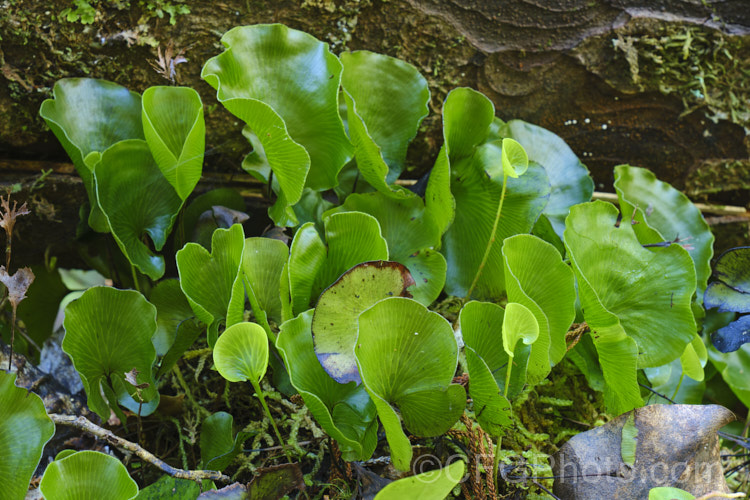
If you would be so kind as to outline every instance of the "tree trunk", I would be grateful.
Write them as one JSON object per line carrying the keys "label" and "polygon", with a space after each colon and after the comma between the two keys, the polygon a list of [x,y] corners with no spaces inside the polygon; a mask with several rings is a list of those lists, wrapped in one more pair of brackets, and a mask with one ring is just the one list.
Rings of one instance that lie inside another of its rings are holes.
{"label": "tree trunk", "polygon": [[[78,208],[85,196],[59,143],[38,116],[39,107],[59,77],[86,76],[108,79],[140,92],[149,86],[169,83],[154,67],[158,52],[171,47],[189,60],[176,67],[176,83],[197,88],[206,106],[207,146],[206,172],[240,173],[240,161],[250,147],[240,133],[241,124],[216,102],[214,90],[199,78],[203,62],[222,51],[220,36],[235,25],[280,22],[308,32],[331,45],[333,51],[368,49],[401,58],[415,65],[430,82],[432,111],[410,150],[408,176],[417,177],[430,169],[442,142],[440,109],[447,92],[460,85],[479,89],[494,101],[497,115],[503,119],[519,118],[546,127],[564,138],[591,171],[598,190],[611,190],[612,166],[624,163],[646,167],[696,199],[745,205],[750,189],[747,130],[750,126],[750,85],[744,72],[750,72],[750,10],[744,0],[233,0],[182,3],[178,0],[88,0],[93,23],[67,22],[62,10],[75,7],[73,0],[17,0],[0,11],[0,114],[0,182],[20,188],[19,199],[29,198],[36,207],[35,214],[19,222],[20,263],[37,263],[50,243],[52,254],[65,254],[75,231]],[[31,176],[39,165],[30,160],[53,162],[55,170],[30,196]],[[190,13],[176,13],[171,24],[168,8],[189,7]]]}

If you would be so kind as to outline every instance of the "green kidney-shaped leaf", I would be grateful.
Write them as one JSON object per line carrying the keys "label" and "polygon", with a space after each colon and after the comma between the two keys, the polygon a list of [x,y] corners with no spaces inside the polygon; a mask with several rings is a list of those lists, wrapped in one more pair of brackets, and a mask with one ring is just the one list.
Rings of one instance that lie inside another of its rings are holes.
{"label": "green kidney-shaped leaf", "polygon": [[201,176],[205,141],[205,127],[202,102],[198,93],[191,88],[181,87],[155,86],[147,89],[142,96],[142,119],[145,138],[156,162],[165,177],[183,201],[190,195]]}
{"label": "green kidney-shaped leaf", "polygon": [[218,339],[214,347],[213,356],[215,365],[220,374],[226,379],[231,382],[252,381],[254,385],[262,379],[267,369],[269,353],[268,342],[264,328],[255,323],[243,322],[228,327]]}
{"label": "green kidney-shaped leaf", "polygon": [[[636,239],[632,224],[624,222],[616,226],[618,212],[616,208],[604,201],[574,206],[568,219],[565,240],[579,284],[583,279],[590,285],[598,298],[581,296],[581,300],[587,321],[590,312],[598,320],[598,313],[615,315],[627,335],[635,340],[640,350],[638,362],[639,367],[658,366],[679,357],[687,344],[693,339],[696,329],[690,306],[690,300],[695,290],[694,281],[695,272],[687,251],[675,244],[666,248],[646,249]],[[593,331],[597,328],[589,322]]]}
{"label": "green kidney-shaped leaf", "polygon": [[130,477],[126,468],[117,458],[100,452],[90,451],[79,451],[60,460],[53,461],[47,468],[41,481],[39,489],[46,500],[99,500],[105,498],[113,500],[129,500],[135,498],[138,494],[138,487],[135,481]]}
{"label": "green kidney-shaped leaf", "polygon": [[665,364],[680,356],[688,343],[692,340],[696,330],[690,304],[695,288],[695,271],[690,257],[684,249],[675,245],[651,250],[642,247],[635,235],[630,223],[617,224],[618,212],[615,207],[603,201],[574,206],[566,222],[565,243],[578,282],[581,305],[598,353],[608,388],[607,397],[613,412],[622,413],[642,404],[636,381],[636,369]]}
{"label": "green kidney-shaped leaf", "polygon": [[54,86],[52,99],[45,100],[40,109],[40,114],[58,139],[71,159],[82,179],[88,195],[92,210],[89,222],[96,231],[107,232],[107,226],[98,209],[92,172],[96,162],[97,155],[92,156],[92,165],[87,165],[86,158],[92,153],[100,153],[120,141],[130,139],[145,139],[141,122],[141,100],[140,95],[114,83],[103,80],[86,78],[60,79]]}
{"label": "green kidney-shaped leaf", "polygon": [[283,318],[288,319],[310,308],[311,304],[320,294],[346,271],[352,267],[363,262],[378,260],[388,260],[388,245],[381,233],[380,226],[375,218],[367,214],[357,212],[335,213],[325,220],[325,244],[312,223],[305,224],[297,232],[291,246],[289,259],[281,281],[286,281],[284,301],[290,303],[292,312]]}
{"label": "green kidney-shaped leaf", "polygon": [[54,434],[55,427],[45,410],[44,404],[39,396],[15,385],[16,374],[0,370],[0,481],[3,485],[3,498],[10,500],[21,500],[25,498],[31,478],[40,460],[44,446]]}
{"label": "green kidney-shaped leaf", "polygon": [[[157,356],[152,340],[157,328],[156,319],[156,308],[139,293],[131,290],[120,290],[108,287],[92,287],[66,308],[64,324],[65,332],[62,348],[71,358],[85,388],[89,407],[103,419],[109,419],[111,409],[118,411],[117,401],[133,411],[139,411],[139,404],[135,398],[135,388],[125,381],[125,374],[136,368],[138,384],[149,384],[139,392],[143,401],[150,403],[142,406],[141,415],[147,415],[155,409],[159,398],[152,371]],[[101,395],[104,390],[107,400]]]}
{"label": "green kidney-shaped leaf", "polygon": [[246,238],[242,261],[243,279],[253,312],[260,322],[264,322],[269,318],[278,323],[281,323],[281,313],[280,284],[283,268],[289,257],[289,249],[286,244],[279,240],[268,238]]}
{"label": "green kidney-shaped leaf", "polygon": [[357,166],[364,179],[379,191],[389,196],[408,198],[415,196],[407,190],[389,186],[400,174],[405,162],[408,144],[414,137],[422,120],[428,113],[429,91],[427,82],[414,67],[403,61],[387,56],[366,51],[359,51],[352,53],[343,53],[340,58],[343,65],[342,86],[347,107],[349,133],[353,142]]}
{"label": "green kidney-shaped leaf", "polygon": [[530,345],[536,341],[539,335],[539,326],[534,316],[530,310],[521,304],[512,302],[507,304],[503,320],[503,327],[502,331],[503,343],[503,347],[510,358],[514,357],[514,353],[518,341],[522,341],[525,345]]}
{"label": "green kidney-shaped leaf", "polygon": [[354,349],[357,339],[357,326],[360,313],[382,299],[401,296],[411,297],[407,289],[414,284],[414,280],[406,268],[399,263],[387,261],[372,261],[359,264],[347,271],[335,282],[322,293],[316,306],[312,324],[313,339],[317,356],[326,372],[339,383],[354,381],[359,384],[360,378],[354,355]]}
{"label": "green kidney-shaped leaf", "polygon": [[638,223],[632,227],[641,244],[650,244],[679,239],[685,246],[694,263],[696,273],[698,300],[702,302],[702,295],[706,288],[708,279],[711,273],[710,262],[713,255],[713,236],[699,209],[682,193],[666,183],[658,180],[654,174],[646,169],[624,165],[615,166],[615,186],[624,220],[631,217]]}
{"label": "green kidney-shaped leaf", "polygon": [[327,374],[319,362],[314,350],[311,328],[313,311],[312,309],[282,324],[276,345],[283,357],[289,371],[291,382],[303,397],[305,404],[326,433],[335,439],[339,444],[344,460],[366,460],[370,458],[377,444],[377,423],[375,406],[362,385],[357,386],[354,382],[343,384],[338,383]]}
{"label": "green kidney-shaped leaf", "polygon": [[[442,252],[447,262],[446,293],[458,296],[466,295],[483,259],[488,244],[491,244],[490,252],[473,293],[476,298],[499,299],[505,290],[505,282],[501,250],[503,240],[513,235],[529,233],[545,205],[550,188],[542,167],[531,165],[525,174],[517,179],[507,178],[508,185],[500,219],[493,241],[490,240],[502,188],[502,179],[489,179],[481,167],[489,167],[494,160],[479,160],[479,165],[464,165],[465,168],[456,168],[458,175],[452,184],[452,191],[456,201],[456,212],[454,222],[444,234]],[[488,153],[492,146],[483,146]],[[478,152],[479,157],[485,156],[482,152]]]}
{"label": "green kidney-shaped leaf", "polygon": [[238,432],[235,437],[233,430],[233,416],[225,412],[221,411],[213,414],[204,420],[202,424],[200,441],[202,469],[222,471],[233,461],[236,456],[242,452],[242,445],[253,434],[249,432]]}
{"label": "green kidney-shaped leaf", "polygon": [[407,429],[419,436],[434,436],[444,433],[458,420],[465,407],[466,395],[462,386],[451,383],[457,364],[458,349],[450,324],[441,316],[411,299],[399,297],[383,299],[362,313],[359,318],[359,332],[355,354],[363,385],[374,402],[386,432],[394,466],[400,470],[408,470],[412,454],[411,445],[403,430],[394,406],[398,408]]}
{"label": "green kidney-shaped leaf", "polygon": [[[506,429],[512,426],[512,411],[510,403],[499,386],[504,386],[504,377],[508,361],[513,362],[502,347],[502,327],[504,320],[504,310],[496,304],[471,301],[462,308],[459,317],[459,322],[464,343],[470,382],[469,389],[476,417],[483,430],[496,437],[503,436]],[[522,372],[517,368],[514,373]]]}
{"label": "green kidney-shaped leaf", "polygon": [[573,271],[565,264],[555,247],[531,235],[516,235],[505,240],[502,249],[506,287],[509,301],[524,305],[534,314],[539,326],[539,336],[532,346],[528,369],[530,383],[534,384],[543,379],[550,372],[551,366],[560,362],[567,351],[565,336],[575,317],[575,306],[576,296]]}
{"label": "green kidney-shaped leaf", "polygon": [[523,174],[528,168],[529,161],[527,153],[523,146],[513,139],[505,138],[502,142],[501,161],[504,174],[509,177],[516,178]]}
{"label": "green kidney-shaped leaf", "polygon": [[432,217],[427,214],[422,198],[416,197],[401,199],[391,198],[380,193],[354,194],[347,197],[345,203],[335,211],[356,211],[366,213],[376,218],[381,229],[383,238],[387,241],[389,260],[399,262],[408,268],[416,284],[410,290],[414,299],[427,306],[437,299],[445,284],[446,266],[444,257],[436,249],[440,244],[440,231]]}
{"label": "green kidney-shaped leaf", "polygon": [[202,69],[202,77],[217,90],[217,97],[227,109],[248,124],[262,148],[262,154],[272,170],[277,181],[279,198],[275,207],[269,213],[278,225],[296,225],[295,215],[289,207],[299,201],[304,185],[320,191],[336,186],[338,172],[351,159],[352,147],[346,135],[338,110],[338,93],[342,69],[341,64],[324,43],[305,33],[278,24],[236,27],[223,35],[222,42],[226,48],[225,52],[209,60]]}
{"label": "green kidney-shaped leaf", "polygon": [[[485,141],[494,129],[494,107],[489,99],[479,92],[461,87],[451,92],[446,99],[443,110],[444,145],[434,166],[427,186],[426,205],[428,211],[444,233],[441,251],[447,260],[446,293],[464,297],[471,291],[477,298],[500,299],[504,291],[503,265],[500,251],[503,239],[516,234],[530,233],[546,204],[551,189],[543,167],[531,164],[523,176],[515,178],[503,175],[503,165],[523,169],[523,148],[510,139],[507,144],[512,154],[503,161],[502,140]],[[512,166],[510,157],[517,158]],[[504,181],[506,194],[502,196]],[[504,202],[500,211],[501,198]]]}
{"label": "green kidney-shaped leaf", "polygon": [[443,105],[443,145],[430,175],[425,198],[426,208],[436,222],[442,235],[452,223],[455,215],[455,201],[451,191],[451,169],[457,162],[470,160],[476,148],[487,138],[494,116],[494,107],[491,101],[482,94],[469,88],[456,88],[449,93]]}
{"label": "green kidney-shaped leaf", "polygon": [[465,463],[459,460],[441,469],[427,472],[397,480],[387,485],[375,495],[375,500],[401,500],[407,498],[418,498],[422,500],[445,500],[456,485],[464,479]]}
{"label": "green kidney-shaped leaf", "polygon": [[143,240],[147,234],[158,252],[164,245],[183,202],[158,168],[145,141],[141,140],[126,140],[118,143],[106,150],[94,170],[97,200],[118,245],[130,262],[153,280],[159,279],[166,271],[163,257],[154,254]]}
{"label": "green kidney-shaped leaf", "polygon": [[180,285],[197,317],[208,326],[208,344],[213,345],[216,341],[220,321],[225,319],[227,327],[242,321],[244,310],[244,292],[241,269],[245,237],[241,226],[237,224],[228,229],[217,229],[212,236],[212,246],[211,253],[197,243],[188,243],[175,255],[180,279]]}
{"label": "green kidney-shaped leaf", "polygon": [[503,137],[510,137],[519,142],[527,151],[529,161],[542,166],[547,174],[551,187],[549,200],[543,211],[559,237],[562,238],[566,218],[571,206],[590,200],[594,189],[594,183],[588,171],[568,145],[561,138],[550,131],[538,126],[530,124],[521,120],[512,120],[500,126],[499,134]]}

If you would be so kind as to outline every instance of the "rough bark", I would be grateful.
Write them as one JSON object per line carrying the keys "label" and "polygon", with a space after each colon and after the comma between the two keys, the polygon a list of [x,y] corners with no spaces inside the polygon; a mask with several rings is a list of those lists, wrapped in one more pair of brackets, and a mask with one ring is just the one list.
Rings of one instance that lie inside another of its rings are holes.
{"label": "rough bark", "polygon": [[[183,50],[189,62],[177,66],[177,83],[198,89],[207,107],[207,172],[240,172],[239,163],[249,147],[240,133],[240,124],[216,103],[214,91],[199,77],[203,62],[221,51],[220,36],[231,27],[244,24],[282,22],[329,42],[335,52],[368,48],[412,62],[429,80],[432,93],[431,112],[410,151],[410,175],[416,177],[429,169],[441,144],[440,107],[449,89],[463,85],[477,88],[492,98],[501,119],[518,118],[544,126],[563,137],[593,173],[598,189],[611,190],[612,166],[625,163],[651,168],[658,176],[700,199],[745,205],[750,185],[747,131],[750,126],[750,85],[743,71],[750,71],[750,13],[744,0],[233,0],[185,3],[192,12],[176,16],[174,25],[153,15],[155,5],[179,5],[178,0],[88,1],[97,11],[92,25],[64,21],[60,13],[74,1],[7,0],[0,12],[0,159],[67,161],[63,150],[38,116],[38,107],[59,77],[90,76],[113,80],[136,91],[167,81],[152,68],[159,47]],[[50,203],[53,216],[37,217],[34,235],[60,230],[70,238],[83,190],[67,188],[72,181],[64,175],[48,177],[46,187],[35,194]],[[6,165],[0,181],[8,184],[31,174],[13,165],[11,173]]]}

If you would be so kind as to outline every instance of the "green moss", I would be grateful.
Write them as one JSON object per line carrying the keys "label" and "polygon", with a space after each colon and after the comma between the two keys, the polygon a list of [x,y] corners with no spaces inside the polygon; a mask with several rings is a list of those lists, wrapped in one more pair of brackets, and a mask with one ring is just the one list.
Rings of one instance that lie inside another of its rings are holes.
{"label": "green moss", "polygon": [[724,161],[706,162],[688,176],[685,182],[685,190],[687,195],[694,199],[705,199],[709,195],[722,192],[736,190],[750,190],[750,160],[730,160]]}
{"label": "green moss", "polygon": [[614,42],[615,48],[623,52],[630,68],[631,80],[643,90],[656,89],[665,94],[676,94],[682,99],[686,114],[702,108],[707,117],[715,122],[722,118],[750,129],[750,46],[744,38],[727,36],[717,31],[691,26],[665,25],[654,35],[630,36],[619,36]]}

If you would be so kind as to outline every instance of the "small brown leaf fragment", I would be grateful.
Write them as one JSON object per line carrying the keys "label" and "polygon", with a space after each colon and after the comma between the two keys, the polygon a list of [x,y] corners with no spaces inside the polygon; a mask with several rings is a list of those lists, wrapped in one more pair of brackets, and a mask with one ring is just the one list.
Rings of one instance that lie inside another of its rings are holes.
{"label": "small brown leaf fragment", "polygon": [[25,202],[21,206],[20,208],[17,208],[17,202],[13,201],[13,208],[10,207],[10,195],[7,199],[0,195],[0,227],[4,228],[9,238],[12,234],[16,218],[22,215],[27,215],[30,213]]}
{"label": "small brown leaf fragment", "polygon": [[144,383],[139,384],[137,381],[137,376],[140,372],[135,368],[130,371],[125,373],[125,380],[137,389],[143,389],[149,387],[150,384]]}
{"label": "small brown leaf fragment", "polygon": [[9,275],[4,265],[0,267],[0,281],[7,287],[8,293],[8,299],[14,309],[17,308],[18,304],[26,297],[25,294],[30,286],[33,282],[35,277],[31,269],[27,267],[19,269],[15,274]]}

